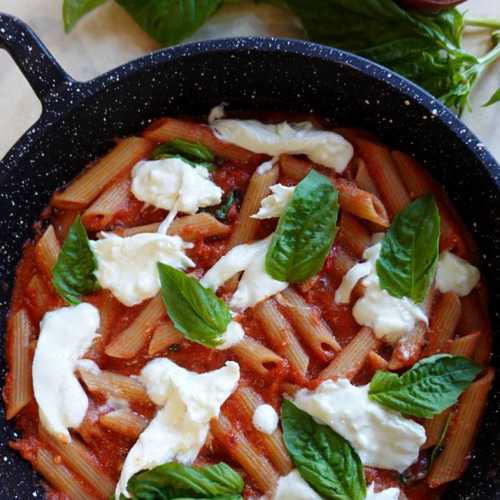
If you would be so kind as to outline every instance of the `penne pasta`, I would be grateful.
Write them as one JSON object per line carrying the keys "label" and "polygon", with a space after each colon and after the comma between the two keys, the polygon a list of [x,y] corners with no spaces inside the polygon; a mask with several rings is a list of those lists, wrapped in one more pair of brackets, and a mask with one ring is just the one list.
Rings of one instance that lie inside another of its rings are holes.
{"label": "penne pasta", "polygon": [[283,307],[283,311],[290,321],[303,342],[317,357],[323,361],[328,361],[332,356],[334,352],[340,350],[340,346],[329,327],[321,317],[319,310],[314,306],[307,303],[293,288],[289,287],[277,296],[278,303]]}
{"label": "penne pasta", "polygon": [[336,239],[336,244],[340,245],[348,250],[353,255],[359,259],[362,258],[363,252],[371,244],[371,235],[367,228],[355,217],[345,212],[340,215],[339,230]]}
{"label": "penne pasta", "polygon": [[380,194],[376,186],[367,169],[366,164],[362,158],[356,157],[353,159],[354,171],[354,181],[357,186],[361,189],[373,194],[380,199]]}
{"label": "penne pasta", "polygon": [[233,426],[229,419],[222,412],[218,419],[213,419],[211,423],[211,430],[216,440],[223,446],[225,450],[245,471],[250,476],[256,487],[262,492],[272,491],[278,482],[278,475],[276,471],[269,462],[247,438],[243,433]]}
{"label": "penne pasta", "polygon": [[424,345],[427,328],[426,324],[422,321],[420,321],[411,333],[400,338],[394,347],[391,358],[389,362],[389,370],[397,370],[411,366],[418,361]]}
{"label": "penne pasta", "polygon": [[129,198],[131,182],[128,175],[119,180],[113,182],[87,209],[82,216],[82,221],[86,227],[94,231],[104,230],[114,219],[120,210],[126,208]]}
{"label": "penne pasta", "polygon": [[487,403],[488,394],[491,388],[494,377],[494,369],[490,368],[482,378],[475,382],[464,392],[459,401],[457,410],[445,439],[443,451],[435,460],[426,481],[431,488],[436,488],[448,482],[458,479],[464,472],[470,460],[475,436],[479,428],[479,423]]}
{"label": "penne pasta", "polygon": [[30,309],[32,313],[34,321],[38,322],[42,317],[48,301],[53,300],[52,293],[50,293],[47,287],[48,280],[41,277],[39,273],[35,273],[30,280],[26,289],[26,294],[29,299]]}
{"label": "penne pasta", "polygon": [[183,335],[178,331],[175,328],[173,324],[169,322],[165,322],[156,327],[151,338],[148,350],[148,354],[152,356],[161,352],[173,345],[181,343],[184,339]]}
{"label": "penne pasta", "polygon": [[[227,236],[231,231],[231,227],[218,221],[215,217],[210,214],[204,212],[196,214],[176,218],[169,227],[168,234],[177,235],[181,236],[186,241],[195,241],[199,239],[213,237],[220,237]],[[120,231],[122,236],[132,236],[136,234],[152,232],[157,232],[161,223],[153,223],[147,225],[128,228]]]}
{"label": "penne pasta", "polygon": [[161,295],[157,295],[146,304],[139,314],[128,327],[117,335],[107,346],[105,351],[108,356],[127,359],[133,357],[145,344],[152,330],[165,315],[165,308]]}
{"label": "penne pasta", "polygon": [[246,335],[239,343],[233,346],[232,350],[237,357],[257,373],[264,376],[269,374],[270,370],[283,363],[283,359],[274,352],[250,336]]}
{"label": "penne pasta", "polygon": [[61,248],[53,226],[49,225],[42,236],[36,244],[35,251],[35,258],[38,269],[46,278],[51,279],[52,277],[52,271],[57,261],[59,254]]}
{"label": "penne pasta", "polygon": [[269,299],[258,304],[254,310],[255,316],[261,324],[269,342],[275,351],[284,356],[288,361],[291,367],[305,377],[309,363],[309,357],[302,347],[297,338],[292,327],[285,317],[281,313],[276,303],[273,299]]}
{"label": "penne pasta", "polygon": [[98,393],[110,397],[124,399],[132,403],[134,402],[146,404],[150,404],[151,402],[144,387],[141,382],[134,378],[102,370],[97,372],[79,367],[79,373],[88,390],[92,393]]}
{"label": "penne pasta", "polygon": [[255,154],[251,152],[233,144],[225,142],[217,138],[208,126],[193,122],[172,118],[165,118],[155,122],[151,128],[145,131],[144,136],[145,138],[155,142],[167,142],[176,139],[181,139],[205,145],[210,149],[218,156],[229,160],[233,160],[243,162],[248,162],[255,158]]}
{"label": "penne pasta", "polygon": [[371,371],[375,372],[379,370],[387,370],[388,366],[388,361],[377,353],[378,352],[374,351],[370,351],[366,359],[367,365],[370,367]]}
{"label": "penne pasta", "polygon": [[476,347],[481,336],[481,332],[475,332],[470,334],[456,339],[448,342],[447,346],[446,351],[454,355],[467,357],[472,359],[476,350]]}
{"label": "penne pasta", "polygon": [[32,355],[30,344],[33,337],[33,328],[26,310],[22,309],[13,315],[9,323],[9,339],[7,355],[10,371],[10,376],[6,392],[6,403],[7,407],[6,418],[11,419],[16,415],[32,400],[33,396],[31,373],[31,365]]}
{"label": "penne pasta", "polygon": [[90,492],[83,488],[81,483],[72,472],[69,471],[65,466],[60,463],[56,462],[56,457],[44,448],[38,448],[33,464],[34,468],[57,490],[68,496],[72,500],[89,500],[91,497]]}
{"label": "penne pasta", "polygon": [[454,334],[461,315],[461,305],[460,298],[453,291],[440,296],[432,310],[430,322],[430,326],[428,335],[429,341],[423,352],[423,357],[427,357],[440,352],[444,350],[448,340],[452,338]]}
{"label": "penne pasta", "polygon": [[349,343],[337,354],[333,360],[320,374],[320,378],[325,379],[347,378],[351,380],[361,369],[365,363],[367,358],[371,351],[377,350],[381,342],[374,336],[371,328],[363,327]]}
{"label": "penne pasta", "polygon": [[333,256],[332,263],[331,274],[333,281],[336,286],[340,285],[341,282],[346,273],[356,264],[356,260],[342,247],[337,245],[333,247]]}
{"label": "penne pasta", "polygon": [[136,163],[147,156],[153,146],[151,142],[142,138],[135,137],[131,137],[119,141],[117,145],[105,156],[89,167],[74,181],[62,191],[56,193],[52,199],[52,203],[55,207],[73,209],[82,209],[88,206],[103,190],[107,188],[112,181],[124,175],[131,170]]}
{"label": "penne pasta", "polygon": [[384,205],[392,219],[395,215],[407,206],[410,202],[410,198],[400,176],[395,163],[388,149],[383,145],[361,138],[356,138],[355,145],[358,153],[364,161],[367,167],[369,173],[376,185],[378,190],[381,194]]}
{"label": "penne pasta", "polygon": [[68,467],[74,472],[81,477],[99,493],[100,497],[107,499],[114,492],[114,482],[99,469],[99,465],[85,445],[73,437],[69,443],[63,443],[56,439],[46,432],[41,425],[39,431],[41,437],[63,460]]}
{"label": "penne pasta", "polygon": [[[259,436],[271,462],[281,475],[285,475],[289,473],[293,466],[284,444],[281,431],[278,429],[271,434],[259,433]],[[236,400],[239,407],[247,420],[251,422],[256,409],[265,402],[262,399],[254,390],[249,387],[240,387],[233,396]]]}
{"label": "penne pasta", "polygon": [[100,416],[99,421],[101,426],[125,437],[131,439],[136,440],[148,424],[148,420],[142,416],[132,411],[125,409],[119,409]]}
{"label": "penne pasta", "polygon": [[[389,219],[385,207],[376,195],[360,188],[355,184],[345,179],[338,178],[329,178],[339,191],[339,202],[341,209],[362,219],[366,219],[379,225],[385,227],[389,225]],[[280,166],[282,173],[293,180],[300,181],[315,165],[310,162],[296,158],[290,155],[282,155],[280,158]]]}
{"label": "penne pasta", "polygon": [[228,250],[238,245],[250,242],[255,239],[257,230],[260,224],[259,220],[251,218],[259,209],[262,199],[269,194],[269,188],[277,182],[279,174],[279,169],[278,165],[274,165],[271,169],[261,174],[258,168],[250,179],[241,207],[238,220],[230,237],[229,242]]}

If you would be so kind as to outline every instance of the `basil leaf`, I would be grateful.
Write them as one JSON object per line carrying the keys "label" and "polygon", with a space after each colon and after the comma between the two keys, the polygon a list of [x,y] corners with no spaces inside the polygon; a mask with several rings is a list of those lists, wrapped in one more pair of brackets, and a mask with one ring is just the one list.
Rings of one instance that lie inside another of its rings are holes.
{"label": "basil leaf", "polygon": [[238,207],[241,202],[241,192],[237,190],[233,190],[213,212],[214,216],[221,222],[226,222],[229,212],[234,204],[236,203]]}
{"label": "basil leaf", "polygon": [[159,146],[152,152],[150,158],[153,160],[158,160],[166,158],[179,158],[193,166],[203,166],[210,171],[214,171],[215,167],[214,163],[215,156],[211,150],[205,146],[199,143],[195,143],[179,139],[175,139]]}
{"label": "basil leaf", "polygon": [[172,45],[191,35],[209,18],[213,15],[221,4],[223,0],[117,0],[118,4],[122,6],[149,35],[162,45]]}
{"label": "basil leaf", "polygon": [[380,282],[380,286],[396,297],[406,297],[420,304],[424,299],[433,281],[439,256],[440,217],[436,203],[431,195],[427,195],[414,201],[396,216],[382,243],[381,252],[376,264],[376,269]]}
{"label": "basil leaf", "polygon": [[316,0],[312,10],[310,0],[284,0],[294,13],[299,16],[310,40],[353,52],[385,66],[419,84],[460,114],[467,105],[469,95],[480,74],[498,55],[498,46],[485,56],[478,58],[464,51],[461,46],[461,40],[464,27],[464,16],[456,9],[451,9],[435,14],[421,14],[403,9],[393,0]]}
{"label": "basil leaf", "polygon": [[77,305],[80,301],[80,296],[95,292],[100,289],[94,273],[97,268],[97,264],[95,256],[90,247],[86,230],[81,221],[78,215],[69,231],[60,253],[57,261],[52,272],[52,282],[58,294],[70,304]]}
{"label": "basil leaf", "polygon": [[213,465],[197,467],[186,466],[178,463],[169,463],[138,473],[129,480],[127,488],[134,500],[208,499],[227,500],[241,500],[244,483],[241,477],[230,467],[224,463]]}
{"label": "basil leaf", "polygon": [[63,16],[64,26],[66,33],[70,32],[79,20],[86,14],[104,3],[107,0],[64,0],[63,5]]}
{"label": "basil leaf", "polygon": [[277,228],[271,241],[266,257],[266,271],[274,279],[291,283],[301,282],[318,273],[321,269],[334,241],[339,207],[338,200],[338,192],[329,179],[313,170],[297,185],[292,198],[281,217]]}
{"label": "basil leaf", "polygon": [[223,342],[222,337],[232,317],[230,312],[224,301],[217,297],[213,291],[202,286],[195,278],[191,277],[169,265],[158,263],[158,268],[161,284],[163,299],[169,316],[178,330],[188,339],[209,347],[216,347]]}
{"label": "basil leaf", "polygon": [[486,107],[494,104],[500,101],[500,88],[498,89],[497,89],[490,99],[482,106],[485,107]]}
{"label": "basil leaf", "polygon": [[401,376],[395,373],[383,371],[378,371],[371,381],[369,391],[369,398],[387,407],[407,415],[425,418],[430,418],[441,413],[455,403],[461,394],[473,381],[481,371],[481,367],[465,357],[443,354],[424,358]]}
{"label": "basil leaf", "polygon": [[295,466],[299,471],[303,479],[320,495],[326,499],[343,500],[364,500],[366,496],[366,486],[363,466],[359,457],[348,441],[338,434],[328,426],[319,424],[309,415],[295,406],[291,401],[283,400],[281,412],[284,442]]}

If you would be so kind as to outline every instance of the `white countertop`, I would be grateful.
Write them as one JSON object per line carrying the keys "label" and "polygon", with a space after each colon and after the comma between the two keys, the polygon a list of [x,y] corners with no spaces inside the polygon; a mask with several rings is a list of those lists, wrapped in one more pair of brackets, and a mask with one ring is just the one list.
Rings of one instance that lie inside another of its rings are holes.
{"label": "white countertop", "polygon": [[[109,2],[83,19],[69,36],[64,33],[61,15],[62,0],[0,0],[0,11],[19,16],[35,30],[65,69],[76,79],[87,80],[121,64],[158,48],[157,44],[137,26],[129,16],[113,2]],[[212,20],[198,31],[192,39],[216,38],[232,36],[267,35],[290,37],[301,37],[301,31],[296,21],[289,16],[285,16],[280,8],[262,4],[257,5],[250,4],[238,6],[227,6],[221,9]],[[0,159],[15,142],[37,119],[41,110],[40,104],[14,63],[4,51],[0,51]],[[496,157],[500,161],[500,104],[487,108],[480,107],[500,85],[500,59],[488,72],[474,91],[472,98],[473,112],[465,115],[464,120]],[[469,0],[465,5],[472,17],[500,17],[500,0]],[[482,30],[473,30],[466,33],[466,45],[478,53],[488,49],[488,37]]]}

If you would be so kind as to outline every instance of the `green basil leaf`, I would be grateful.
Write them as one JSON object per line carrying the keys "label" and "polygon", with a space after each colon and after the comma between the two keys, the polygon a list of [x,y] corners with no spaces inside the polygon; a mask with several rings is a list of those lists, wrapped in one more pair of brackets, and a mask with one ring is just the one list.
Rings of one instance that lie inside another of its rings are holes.
{"label": "green basil leaf", "polygon": [[312,10],[310,0],[284,0],[294,13],[299,16],[310,40],[353,52],[385,66],[419,84],[460,114],[467,105],[469,95],[479,75],[494,59],[493,50],[489,57],[478,58],[464,51],[460,45],[464,26],[464,15],[456,9],[451,9],[435,14],[425,14],[407,10],[401,7],[393,0],[316,0]]}
{"label": "green basil leaf", "polygon": [[321,269],[333,243],[336,233],[336,224],[339,210],[338,197],[338,192],[329,179],[313,170],[298,184],[291,199],[280,219],[266,256],[266,272],[275,279],[292,283],[301,282],[318,273]]}
{"label": "green basil leaf", "polygon": [[187,339],[204,345],[208,347],[216,347],[222,343],[222,337],[232,318],[230,311],[224,301],[217,297],[213,291],[202,286],[197,279],[191,277],[169,265],[158,263],[158,268],[161,284],[163,299],[169,316],[175,326]]}
{"label": "green basil leaf", "polygon": [[376,264],[376,269],[382,288],[387,290],[391,295],[399,298],[406,297],[420,304],[424,299],[433,281],[439,256],[440,216],[436,203],[431,195],[427,195],[414,201],[396,216],[382,243],[381,252]]}
{"label": "green basil leaf", "polygon": [[70,228],[66,239],[64,243],[55,266],[52,272],[52,281],[55,288],[59,295],[69,303],[75,305],[80,303],[80,296],[95,292],[100,288],[94,273],[97,268],[97,264],[95,256],[90,247],[86,230],[78,216]]}
{"label": "green basil leaf", "polygon": [[241,192],[237,190],[233,190],[228,196],[226,196],[221,204],[213,210],[213,214],[218,220],[222,222],[226,222],[229,212],[232,207],[236,202],[238,207],[241,202]]}
{"label": "green basil leaf", "polygon": [[63,15],[64,25],[66,33],[70,32],[80,19],[82,17],[86,14],[104,3],[107,0],[64,0],[63,5]]}
{"label": "green basil leaf", "polygon": [[303,479],[320,495],[326,499],[339,500],[364,500],[366,496],[366,486],[363,466],[359,457],[348,441],[338,434],[328,426],[319,424],[309,415],[295,406],[291,401],[283,400],[281,412],[284,442],[295,466],[299,471]]}
{"label": "green basil leaf", "polygon": [[179,158],[193,166],[202,166],[206,168],[211,172],[215,170],[215,166],[213,162],[215,161],[215,156],[211,150],[205,146],[199,143],[195,143],[179,139],[175,139],[159,146],[152,152],[150,158],[153,160],[157,160],[174,157]]}
{"label": "green basil leaf", "polygon": [[500,101],[500,88],[498,89],[497,89],[490,99],[482,106],[485,107],[486,107],[494,104]]}
{"label": "green basil leaf", "polygon": [[241,477],[230,467],[224,463],[213,465],[197,467],[186,466],[178,463],[169,463],[138,473],[129,480],[127,488],[134,500],[214,499],[219,500],[241,500],[244,483]]}
{"label": "green basil leaf", "polygon": [[385,371],[378,371],[371,381],[369,391],[369,398],[389,408],[414,417],[430,418],[441,413],[448,408],[456,403],[458,398],[481,371],[481,367],[464,357],[441,354],[423,359],[402,375]]}
{"label": "green basil leaf", "polygon": [[149,35],[162,45],[172,45],[177,43],[189,36],[214,14],[221,4],[223,0],[116,0],[118,4],[122,6]]}

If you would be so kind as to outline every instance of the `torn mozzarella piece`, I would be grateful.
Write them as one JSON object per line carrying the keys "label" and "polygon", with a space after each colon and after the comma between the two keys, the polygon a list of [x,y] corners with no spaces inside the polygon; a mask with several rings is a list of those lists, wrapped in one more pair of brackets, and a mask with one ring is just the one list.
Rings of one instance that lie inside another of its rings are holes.
{"label": "torn mozzarella piece", "polygon": [[272,234],[266,238],[255,243],[238,245],[218,260],[216,264],[204,275],[200,282],[204,286],[216,290],[235,274],[244,271],[238,287],[230,302],[230,308],[237,310],[244,310],[273,295],[287,288],[289,283],[273,279],[265,270],[265,264],[266,254],[272,238]]}
{"label": "torn mozzarella piece", "polygon": [[210,180],[208,170],[202,166],[193,166],[179,158],[174,157],[153,161],[141,161],[134,168],[132,172],[132,183],[131,190],[136,198],[158,208],[169,210],[175,209],[180,212],[194,214],[202,207],[217,205],[221,202],[223,190]]}
{"label": "torn mozzarella piece", "polygon": [[450,252],[446,251],[441,254],[438,263],[436,275],[436,286],[441,293],[453,292],[462,297],[469,295],[472,290],[476,287],[480,279],[480,273],[478,269],[460,257]]}
{"label": "torn mozzarella piece", "polygon": [[367,494],[365,498],[367,500],[399,500],[400,496],[400,489],[396,487],[389,488],[378,492],[374,492],[374,484],[372,483],[367,490]]}
{"label": "torn mozzarella piece", "polygon": [[148,363],[141,372],[141,379],[146,387],[149,396],[154,403],[161,407],[146,429],[141,434],[138,440],[130,450],[123,465],[120,478],[116,488],[116,498],[119,499],[121,494],[129,497],[127,490],[128,481],[133,475],[142,470],[149,470],[162,464],[174,461],[184,464],[192,464],[205,442],[209,431],[209,423],[212,418],[217,418],[222,405],[237,387],[240,372],[238,363],[229,361],[220,369],[201,374],[189,371],[164,358],[158,358]]}
{"label": "torn mozzarella piece", "polygon": [[44,428],[59,440],[65,442],[70,442],[71,438],[68,429],[80,427],[88,408],[88,397],[74,374],[78,361],[86,352],[96,336],[100,323],[99,310],[89,303],[82,303],[76,306],[58,309],[45,314],[40,324],[40,335],[38,339],[33,361],[32,373],[34,394],[39,410],[40,421]]}
{"label": "torn mozzarella piece", "polygon": [[243,338],[245,334],[244,330],[241,324],[237,321],[234,320],[229,323],[227,328],[223,335],[223,343],[216,348],[219,350],[225,350],[230,348],[234,346],[240,342]]}
{"label": "torn mozzarella piece", "polygon": [[274,157],[283,154],[305,154],[313,161],[332,169],[339,173],[344,171],[353,156],[353,146],[341,136],[335,132],[315,129],[311,123],[291,123],[267,124],[254,120],[220,119],[213,122],[212,127],[217,137],[222,140],[239,146],[253,152],[265,154]]}
{"label": "torn mozzarella piece", "polygon": [[208,116],[208,123],[211,124],[217,120],[224,118],[225,114],[225,108],[227,104],[223,102],[221,104],[212,108]]}
{"label": "torn mozzarella piece", "polygon": [[361,279],[364,287],[364,294],[355,304],[352,311],[354,318],[358,324],[372,328],[376,337],[382,339],[391,344],[396,343],[399,339],[412,333],[416,326],[417,322],[422,321],[428,324],[428,319],[423,308],[409,299],[394,297],[381,287],[376,270],[376,262],[379,256],[382,243],[379,242],[367,248],[362,255],[366,262],[358,263],[347,272],[335,294],[335,302],[340,303],[349,303],[351,293],[357,282]]}
{"label": "torn mozzarella piece", "polygon": [[289,187],[281,184],[277,184],[270,187],[272,194],[266,197],[261,201],[261,205],[258,212],[250,217],[257,219],[261,219],[278,218],[282,215],[293,196],[295,190],[295,186]]}
{"label": "torn mozzarella piece", "polygon": [[302,477],[297,469],[293,469],[290,473],[285,476],[279,478],[278,484],[275,492],[271,500],[321,500],[321,498],[309,485]]}
{"label": "torn mozzarella piece", "polygon": [[252,418],[253,425],[257,430],[261,432],[269,435],[274,433],[278,426],[279,419],[278,415],[275,410],[271,405],[267,404],[261,404],[256,408]]}
{"label": "torn mozzarella piece", "polygon": [[425,442],[426,436],[424,427],[410,419],[405,418],[398,412],[388,409],[369,399],[368,394],[369,386],[354,386],[346,378],[335,381],[328,380],[324,382],[313,391],[303,389],[297,392],[293,401],[295,405],[322,423],[329,426],[348,441],[358,453],[363,464],[371,467],[394,470],[402,472],[417,460],[420,446]]}
{"label": "torn mozzarella piece", "polygon": [[118,300],[127,306],[132,306],[156,295],[160,289],[160,282],[157,267],[158,262],[170,265],[178,269],[184,269],[190,266],[194,266],[194,262],[185,254],[185,250],[192,247],[192,244],[186,243],[178,236],[172,236],[155,233],[143,233],[124,238],[110,233],[105,233],[105,238],[95,241],[90,241],[90,245],[96,257],[98,266],[95,275],[100,285],[104,288],[109,289]]}

